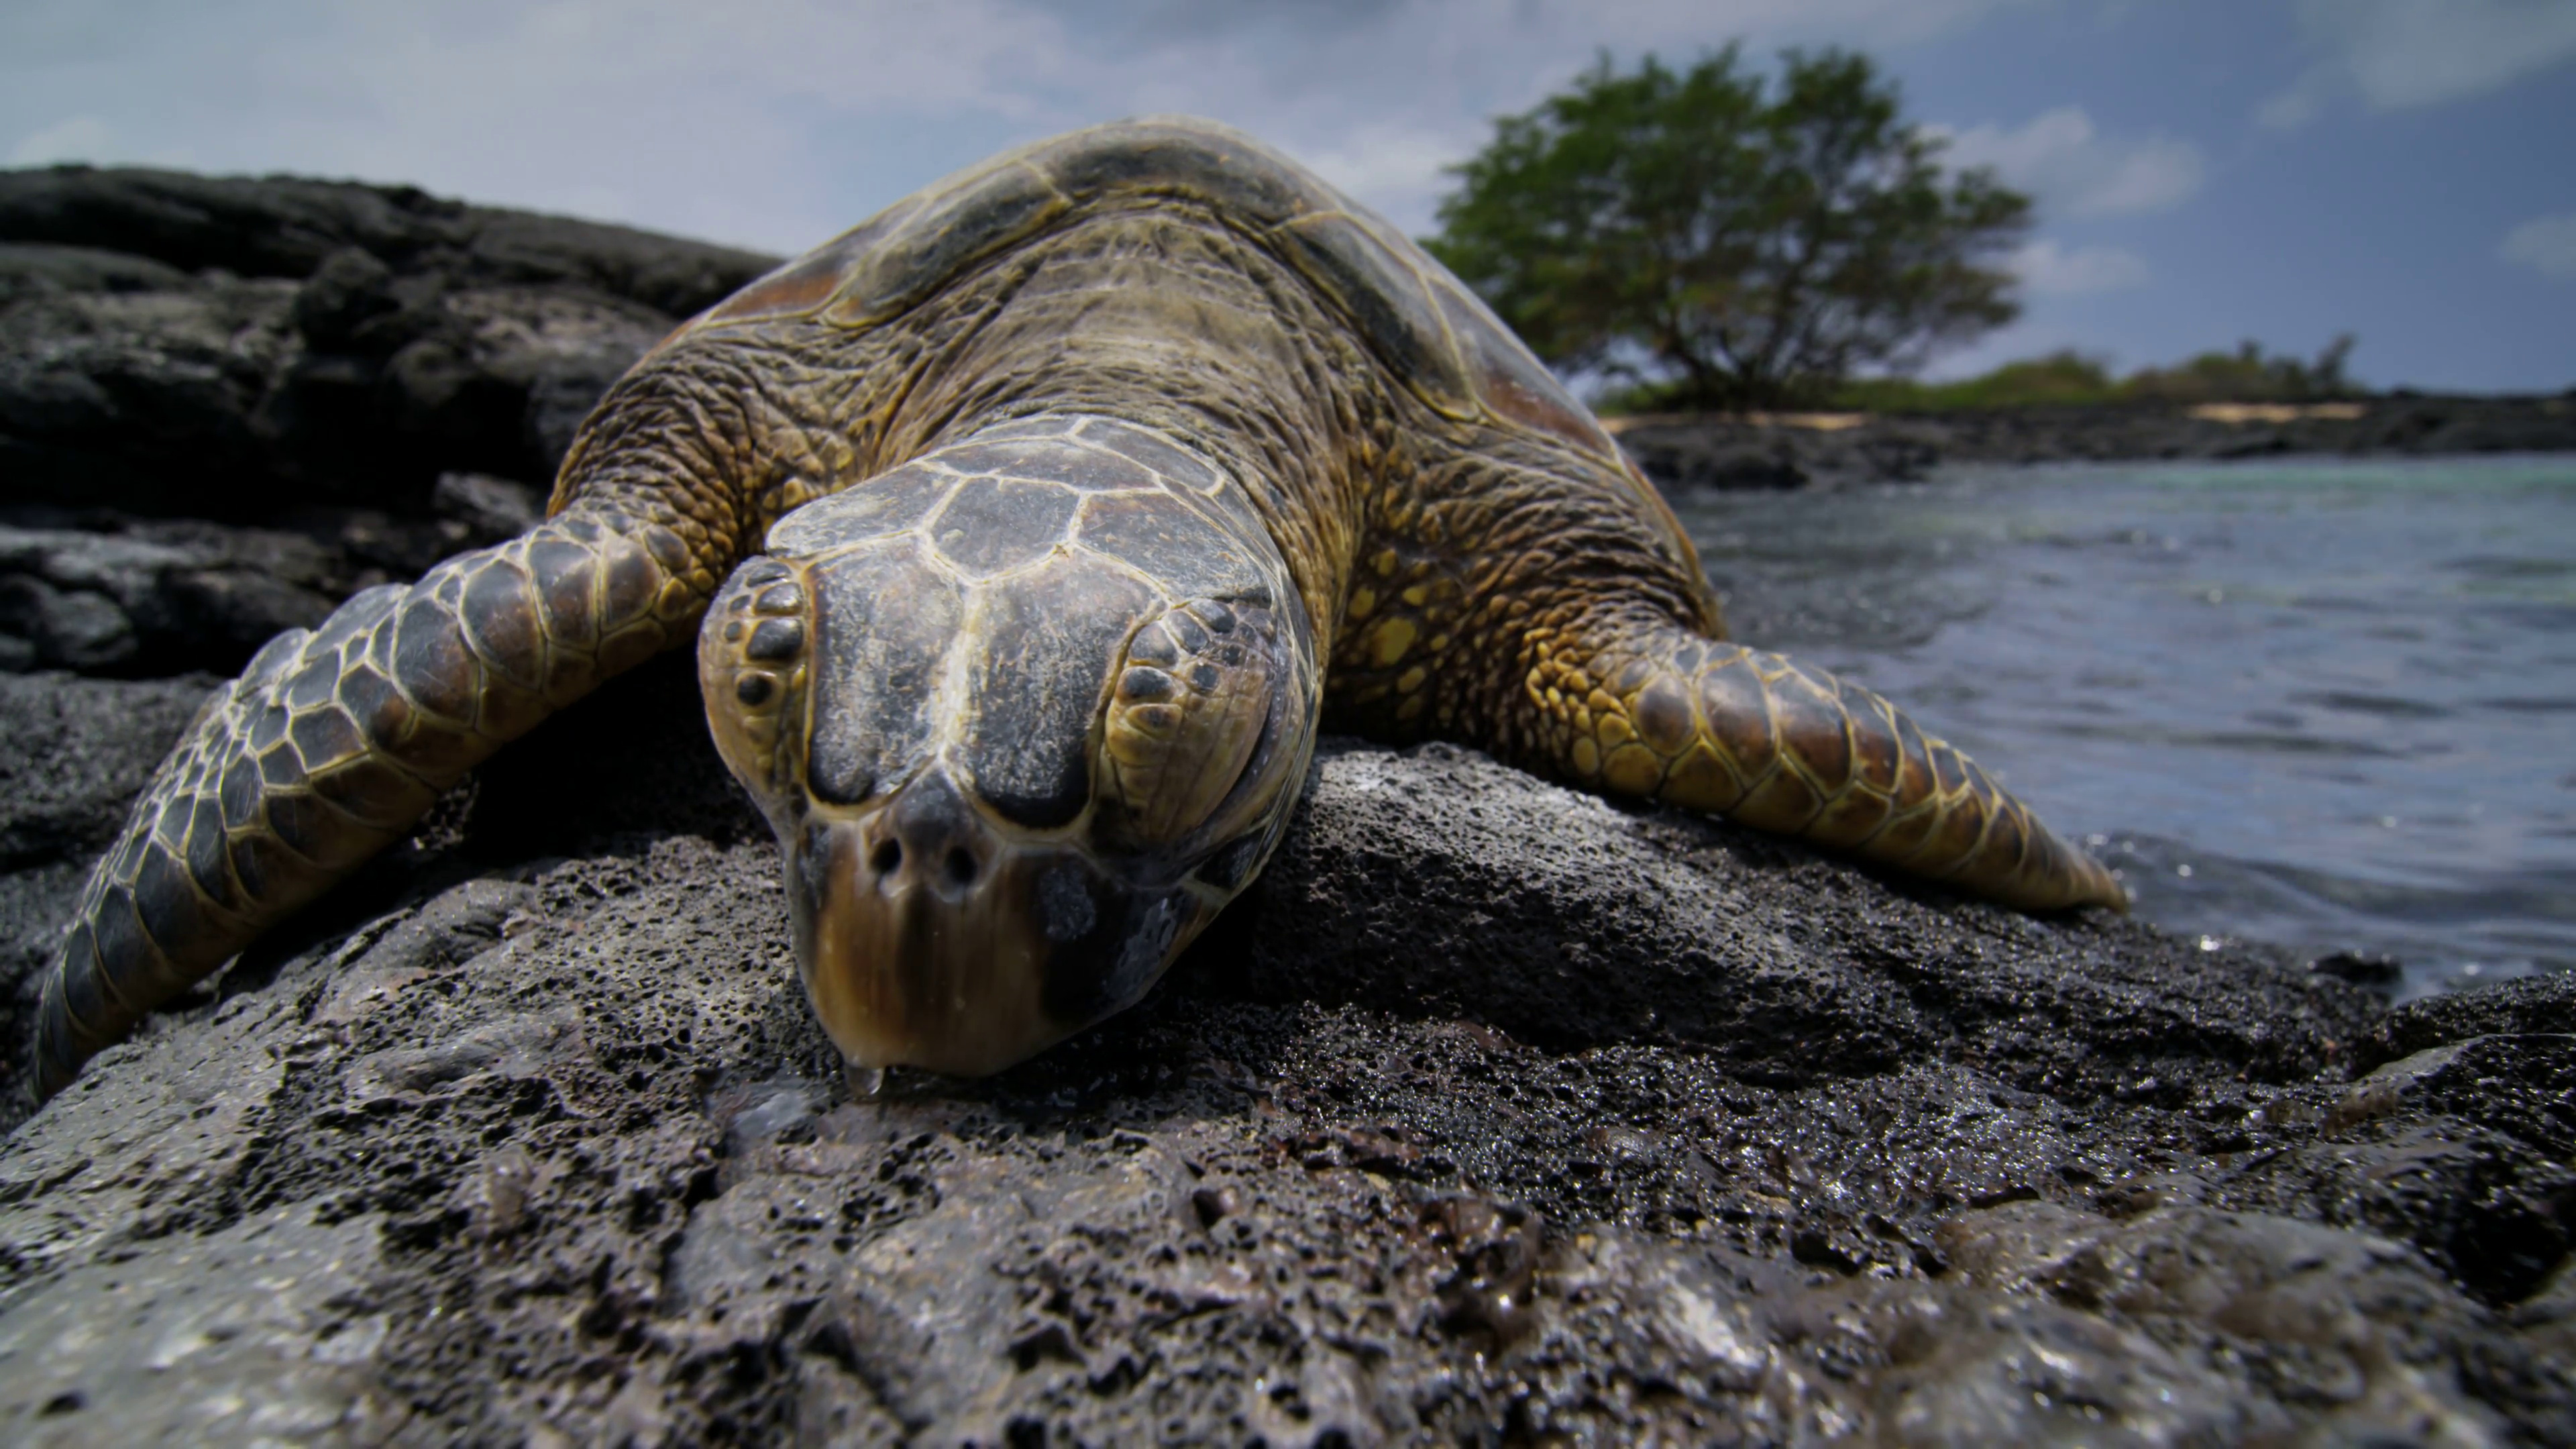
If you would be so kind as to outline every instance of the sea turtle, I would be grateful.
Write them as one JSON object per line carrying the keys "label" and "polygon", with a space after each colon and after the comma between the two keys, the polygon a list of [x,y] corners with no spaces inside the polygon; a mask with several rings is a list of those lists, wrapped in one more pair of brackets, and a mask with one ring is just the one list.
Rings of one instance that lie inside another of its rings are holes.
{"label": "sea turtle", "polygon": [[991,1073],[1131,1004],[1262,865],[1283,834],[1319,729],[1461,741],[1593,790],[1685,806],[1842,849],[2026,909],[2125,904],[2121,887],[1959,754],[1875,695],[1811,667],[1726,642],[1719,606],[1674,515],[1600,427],[1480,301],[1400,233],[1283,156],[1212,122],[1155,118],[1080,131],[996,158],[904,200],[682,325],[610,389],[570,449],[542,524],[351,599],[317,629],[280,635],[201,714],[95,872],[41,1000],[37,1090],[60,1090],[85,1060],[408,829],[477,762],[611,676],[694,636],[713,737],[779,836],[800,972],[824,1028],[856,1067]]}

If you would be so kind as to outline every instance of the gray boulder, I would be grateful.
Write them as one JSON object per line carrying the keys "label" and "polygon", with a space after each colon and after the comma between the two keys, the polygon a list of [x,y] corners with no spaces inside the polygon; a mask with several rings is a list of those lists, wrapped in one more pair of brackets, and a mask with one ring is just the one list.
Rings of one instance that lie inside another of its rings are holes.
{"label": "gray boulder", "polygon": [[589,407],[639,354],[678,323],[775,264],[767,257],[600,224],[466,206],[412,190],[284,178],[209,178],[162,172],[67,167],[0,172],[0,511],[37,505],[271,524],[283,510],[320,505],[420,514],[440,472],[479,470],[542,487]]}
{"label": "gray boulder", "polygon": [[485,471],[539,485],[549,480],[578,423],[604,390],[677,320],[637,304],[586,292],[523,287],[451,287],[427,278],[348,337],[346,300],[307,307],[309,291],[337,286],[329,276],[307,284],[214,277],[160,290],[42,294],[0,307],[0,507],[43,505],[261,522],[297,506],[330,505],[422,513],[430,485],[441,471]]}
{"label": "gray boulder", "polygon": [[148,258],[100,248],[20,242],[0,242],[0,308],[28,297],[105,292],[112,293],[182,289],[190,282],[187,273]]}
{"label": "gray boulder", "polygon": [[249,277],[308,278],[341,253],[360,251],[398,274],[436,272],[467,284],[567,286],[629,301],[682,317],[710,305],[776,264],[772,257],[600,223],[476,206],[432,196],[418,189],[287,177],[214,177],[137,168],[98,169],[75,165],[0,172],[0,239],[102,250],[148,258],[185,272],[221,271]]}
{"label": "gray boulder", "polygon": [[78,530],[30,530],[0,526],[0,631],[27,639],[36,666],[89,672],[166,673],[197,666],[225,667],[244,659],[280,630],[317,624],[347,591],[330,552],[301,535],[197,525],[160,525],[115,534]]}

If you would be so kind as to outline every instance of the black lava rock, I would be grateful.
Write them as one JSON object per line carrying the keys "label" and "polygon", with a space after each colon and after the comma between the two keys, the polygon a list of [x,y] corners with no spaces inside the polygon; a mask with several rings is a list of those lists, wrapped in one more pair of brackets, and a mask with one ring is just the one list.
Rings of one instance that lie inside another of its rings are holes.
{"label": "black lava rock", "polygon": [[[182,1009],[156,1018],[0,1147],[0,1416],[115,1439],[180,1429],[207,1443],[253,1438],[250,1406],[343,1433],[508,1441],[541,1431],[667,1444],[802,1436],[995,1441],[1048,1430],[1091,1441],[1928,1437],[1989,1443],[2110,1432],[2154,1442],[2407,1436],[2559,1443],[2576,1425],[2566,1298],[2570,1038],[2417,1012],[2408,1038],[2466,1034],[2359,1076],[2355,1057],[2393,1022],[2372,993],[2253,946],[2207,953],[2116,918],[2034,920],[1910,887],[1715,823],[1613,808],[1453,749],[1329,745],[1287,843],[1260,882],[1143,1005],[1007,1074],[977,1083],[904,1076],[881,1098],[853,1102],[795,981],[767,831],[721,775],[678,658],[620,682],[496,760],[439,825]],[[12,938],[37,942],[69,906],[62,861],[102,834],[187,700],[22,835],[73,847],[26,856],[56,889],[1,897]],[[143,684],[26,679],[0,708],[68,712]],[[2566,980],[2521,985],[2520,1027],[2570,1009]]]}
{"label": "black lava rock", "polygon": [[38,505],[271,524],[287,509],[318,505],[424,513],[432,480],[445,471],[483,471],[539,486],[549,481],[574,428],[604,388],[671,327],[774,265],[771,258],[593,223],[470,207],[409,190],[283,178],[207,178],[164,172],[63,167],[0,173],[0,515]]}

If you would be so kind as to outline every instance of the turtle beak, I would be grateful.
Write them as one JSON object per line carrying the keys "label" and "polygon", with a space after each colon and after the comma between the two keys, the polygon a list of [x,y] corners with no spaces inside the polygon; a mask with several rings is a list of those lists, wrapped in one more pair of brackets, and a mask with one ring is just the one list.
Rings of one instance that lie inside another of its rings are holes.
{"label": "turtle beak", "polygon": [[787,878],[801,976],[820,1022],[848,1059],[859,1067],[913,1066],[951,1075],[982,1076],[1015,1064],[1141,997],[1212,912],[1184,889],[1148,890],[1112,879],[1079,852],[1059,842],[1020,835],[975,809],[946,769],[935,766],[859,812],[810,813],[788,845]]}

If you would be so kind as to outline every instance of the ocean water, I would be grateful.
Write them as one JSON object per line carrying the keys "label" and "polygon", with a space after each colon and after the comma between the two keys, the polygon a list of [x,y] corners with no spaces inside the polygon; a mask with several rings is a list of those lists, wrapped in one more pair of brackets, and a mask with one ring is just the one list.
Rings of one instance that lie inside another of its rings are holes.
{"label": "ocean water", "polygon": [[2576,456],[2394,461],[2327,459],[1973,470],[1927,482],[1815,494],[1694,494],[1675,499],[1741,640],[1807,658],[1890,696],[2120,872],[2144,917],[2177,931],[2395,958],[2406,997],[2538,970],[2576,970]]}

